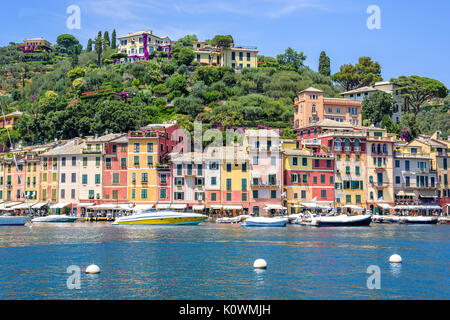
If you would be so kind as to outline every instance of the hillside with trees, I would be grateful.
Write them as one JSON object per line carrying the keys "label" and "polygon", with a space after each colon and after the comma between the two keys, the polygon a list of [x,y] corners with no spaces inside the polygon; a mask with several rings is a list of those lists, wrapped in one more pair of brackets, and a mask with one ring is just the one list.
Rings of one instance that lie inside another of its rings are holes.
{"label": "hillside with trees", "polygon": [[[5,112],[21,111],[25,114],[12,134],[13,143],[21,141],[25,144],[34,144],[75,137],[133,130],[150,123],[156,123],[176,119],[182,127],[192,131],[194,121],[202,121],[204,129],[266,126],[281,129],[285,138],[295,138],[292,128],[293,118],[293,99],[299,91],[311,86],[323,90],[326,97],[340,97],[339,92],[381,79],[380,65],[363,56],[356,66],[342,66],[339,75],[330,76],[330,58],[323,52],[320,57],[320,72],[316,72],[304,65],[305,55],[290,48],[274,57],[258,56],[258,68],[244,69],[239,73],[228,67],[202,66],[194,62],[193,41],[197,40],[196,35],[188,35],[178,40],[172,51],[172,58],[168,59],[164,54],[152,55],[149,61],[114,64],[114,61],[126,55],[117,53],[116,34],[114,29],[112,33],[99,31],[94,39],[90,39],[84,49],[77,39],[70,35],[60,35],[50,53],[39,52],[28,54],[22,53],[18,44],[12,43],[0,49],[1,98],[4,103]],[[227,46],[234,39],[230,36],[217,36],[210,40],[219,45]],[[9,144],[6,134],[2,131],[2,143]]]}

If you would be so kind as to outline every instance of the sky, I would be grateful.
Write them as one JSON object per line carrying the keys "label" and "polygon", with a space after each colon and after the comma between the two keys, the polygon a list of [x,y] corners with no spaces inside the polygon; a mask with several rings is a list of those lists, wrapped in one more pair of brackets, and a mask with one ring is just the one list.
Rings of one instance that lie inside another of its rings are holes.
{"label": "sky", "polygon": [[[450,0],[417,1],[395,0],[243,0],[42,0],[23,0],[17,3],[13,1],[2,1],[2,11],[0,45],[6,45],[10,42],[21,42],[24,38],[43,37],[54,44],[59,34],[70,33],[77,37],[85,47],[89,38],[94,38],[99,30],[112,32],[115,28],[119,36],[143,30],[151,30],[158,36],[169,36],[173,41],[187,34],[196,34],[200,40],[210,39],[217,34],[231,34],[238,45],[257,46],[260,54],[274,57],[289,47],[306,54],[305,64],[317,71],[320,52],[324,50],[331,60],[331,73],[337,72],[342,64],[355,64],[360,56],[368,56],[379,62],[382,68],[382,77],[386,80],[403,75],[416,75],[438,79],[450,88]],[[68,29],[66,23],[70,15],[66,9],[73,4],[80,8],[80,29]],[[369,29],[366,22],[374,12],[366,13],[370,5],[376,5],[380,10],[380,29]]]}

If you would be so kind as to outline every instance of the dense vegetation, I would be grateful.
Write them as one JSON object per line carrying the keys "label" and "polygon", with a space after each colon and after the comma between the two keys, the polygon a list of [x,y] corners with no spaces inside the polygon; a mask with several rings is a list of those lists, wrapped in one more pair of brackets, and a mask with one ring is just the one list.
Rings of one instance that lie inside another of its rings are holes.
{"label": "dense vegetation", "polygon": [[[86,50],[82,50],[78,40],[69,35],[61,35],[50,53],[42,52],[23,54],[16,43],[0,49],[1,92],[6,112],[19,110],[25,113],[12,135],[13,142],[22,141],[26,144],[40,143],[61,139],[112,132],[124,132],[148,124],[177,119],[182,127],[192,131],[194,120],[202,121],[204,128],[256,127],[260,125],[282,129],[284,138],[293,138],[293,99],[300,90],[313,86],[324,91],[325,96],[337,97],[344,88],[335,82],[346,77],[329,76],[329,59],[324,52],[321,56],[321,72],[316,72],[304,65],[305,55],[290,48],[275,57],[258,56],[259,68],[245,69],[238,73],[228,67],[202,66],[195,64],[191,41],[197,40],[195,35],[190,35],[178,40],[171,59],[167,59],[163,53],[146,62],[114,64],[112,62],[123,55],[117,53],[115,30],[110,40],[108,32],[99,33],[94,40],[89,40]],[[376,76],[368,74],[373,70],[368,59],[361,60],[357,72],[366,82],[379,79],[379,70],[375,67]],[[212,39],[215,43],[226,45],[233,40],[231,36],[219,36]],[[4,131],[1,136],[3,143],[8,143]]]}

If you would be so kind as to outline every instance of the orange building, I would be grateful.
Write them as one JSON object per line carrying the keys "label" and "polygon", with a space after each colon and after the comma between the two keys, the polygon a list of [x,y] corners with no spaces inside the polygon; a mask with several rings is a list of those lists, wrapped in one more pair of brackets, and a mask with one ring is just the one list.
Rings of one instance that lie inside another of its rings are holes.
{"label": "orange building", "polygon": [[297,97],[294,100],[294,130],[307,126],[326,119],[334,120],[340,122],[348,122],[355,126],[359,126],[362,124],[361,115],[361,102],[348,99],[336,98],[325,98],[322,90],[311,87],[299,92]]}

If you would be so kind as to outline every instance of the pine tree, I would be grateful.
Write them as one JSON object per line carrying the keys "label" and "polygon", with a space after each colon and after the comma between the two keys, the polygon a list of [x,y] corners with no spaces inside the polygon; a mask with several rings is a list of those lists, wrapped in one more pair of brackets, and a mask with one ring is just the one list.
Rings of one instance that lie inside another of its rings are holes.
{"label": "pine tree", "polygon": [[116,49],[117,45],[116,44],[117,40],[116,39],[116,30],[114,29],[112,33],[111,42],[111,47],[112,49]]}
{"label": "pine tree", "polygon": [[323,50],[320,54],[319,62],[319,66],[318,71],[319,73],[326,76],[330,76],[330,59]]}
{"label": "pine tree", "polygon": [[89,39],[88,42],[86,49],[87,52],[91,52],[93,50],[92,45],[93,47],[93,40],[91,39]]}
{"label": "pine tree", "polygon": [[105,31],[104,34],[104,47],[109,47],[111,43],[108,31]]}

